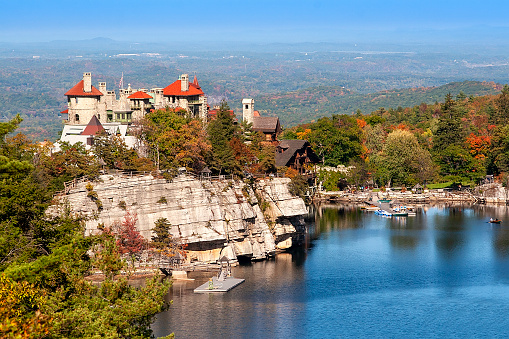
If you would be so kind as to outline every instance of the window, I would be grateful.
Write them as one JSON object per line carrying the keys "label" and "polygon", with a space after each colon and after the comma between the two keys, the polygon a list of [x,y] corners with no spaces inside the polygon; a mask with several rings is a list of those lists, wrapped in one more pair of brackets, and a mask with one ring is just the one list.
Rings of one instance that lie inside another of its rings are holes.
{"label": "window", "polygon": [[97,115],[98,120],[100,120],[100,114]]}
{"label": "window", "polygon": [[246,103],[245,108],[246,109],[250,108],[249,107]]}
{"label": "window", "polygon": [[76,114],[75,117],[75,121],[79,122],[80,119],[78,114]]}

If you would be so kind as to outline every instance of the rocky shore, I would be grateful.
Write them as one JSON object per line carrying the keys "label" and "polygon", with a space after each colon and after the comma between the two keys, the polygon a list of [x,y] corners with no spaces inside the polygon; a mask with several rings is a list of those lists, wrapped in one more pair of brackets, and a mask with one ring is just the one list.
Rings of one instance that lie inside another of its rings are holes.
{"label": "rocky shore", "polygon": [[328,202],[364,202],[369,201],[376,202],[381,199],[389,199],[394,201],[425,204],[430,203],[440,203],[459,202],[485,204],[509,204],[509,191],[499,183],[492,183],[478,186],[474,189],[452,190],[439,189],[431,190],[425,190],[421,193],[417,193],[410,191],[403,192],[396,190],[388,190],[384,192],[379,191],[375,192],[370,190],[354,192],[341,191],[335,192],[320,192],[315,195],[313,199],[317,203]]}
{"label": "rocky shore", "polygon": [[303,239],[305,228],[303,217],[308,212],[303,200],[290,194],[288,190],[289,178],[269,178],[250,183],[239,180],[202,180],[188,174],[182,174],[170,181],[150,175],[133,176],[116,174],[101,175],[98,181],[90,182],[83,181],[74,185],[63,194],[55,197],[55,203],[47,212],[52,214],[58,213],[67,203],[73,212],[87,216],[86,234],[96,233],[101,225],[111,225],[122,220],[127,210],[137,215],[138,220],[137,227],[143,237],[150,241],[155,221],[164,217],[172,224],[170,234],[187,245],[188,262],[215,262],[221,255],[233,259],[244,257],[254,260],[263,259],[281,250],[285,250]]}

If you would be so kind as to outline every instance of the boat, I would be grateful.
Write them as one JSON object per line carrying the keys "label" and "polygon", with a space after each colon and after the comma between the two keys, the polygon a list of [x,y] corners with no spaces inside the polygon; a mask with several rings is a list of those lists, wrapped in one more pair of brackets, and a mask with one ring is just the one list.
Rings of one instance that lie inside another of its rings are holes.
{"label": "boat", "polygon": [[379,209],[375,211],[375,214],[378,215],[388,217],[392,217],[393,215],[393,214],[387,211],[380,209]]}
{"label": "boat", "polygon": [[503,220],[497,219],[490,219],[489,223],[491,223],[500,224],[502,221]]}
{"label": "boat", "polygon": [[363,206],[360,208],[366,211],[375,211],[379,209],[381,207],[373,205],[372,205],[371,206],[367,206],[365,207]]}
{"label": "boat", "polygon": [[378,201],[381,203],[390,203],[391,201],[391,199],[379,199]]}
{"label": "boat", "polygon": [[407,212],[396,212],[392,213],[392,216],[401,216],[405,217],[409,215],[408,214]]}

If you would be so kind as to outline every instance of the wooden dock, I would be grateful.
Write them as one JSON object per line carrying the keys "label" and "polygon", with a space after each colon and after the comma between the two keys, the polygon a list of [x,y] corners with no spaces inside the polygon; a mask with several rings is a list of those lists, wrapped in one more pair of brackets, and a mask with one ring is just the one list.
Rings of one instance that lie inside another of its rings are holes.
{"label": "wooden dock", "polygon": [[211,280],[194,289],[194,293],[200,293],[223,292],[227,292],[245,281],[244,279],[240,279],[231,277],[227,277],[221,280],[216,277],[212,277]]}

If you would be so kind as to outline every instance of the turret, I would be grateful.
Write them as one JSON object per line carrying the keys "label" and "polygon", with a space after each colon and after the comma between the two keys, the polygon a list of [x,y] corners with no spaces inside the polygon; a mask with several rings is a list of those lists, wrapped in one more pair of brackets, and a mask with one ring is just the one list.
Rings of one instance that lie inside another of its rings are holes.
{"label": "turret", "polygon": [[242,100],[243,112],[243,120],[247,123],[253,123],[254,117],[254,100],[252,99],[244,99]]}

